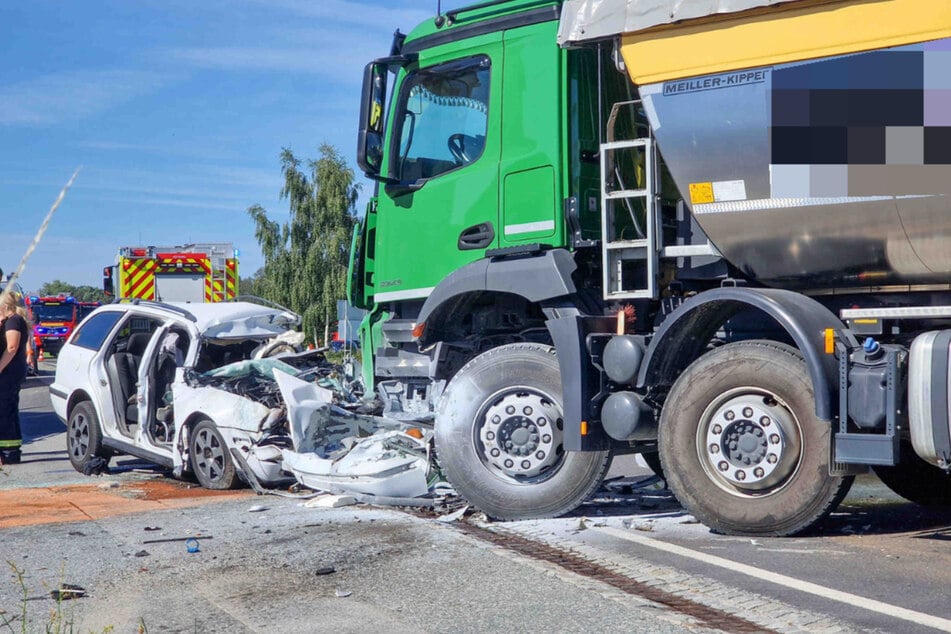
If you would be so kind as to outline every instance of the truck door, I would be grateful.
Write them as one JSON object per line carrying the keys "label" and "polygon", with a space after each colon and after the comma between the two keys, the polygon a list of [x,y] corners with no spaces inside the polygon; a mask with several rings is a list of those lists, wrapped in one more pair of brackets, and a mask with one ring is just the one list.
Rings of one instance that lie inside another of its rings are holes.
{"label": "truck door", "polygon": [[441,58],[409,67],[403,74],[393,104],[390,139],[385,160],[390,178],[398,182],[383,187],[378,204],[374,281],[375,301],[382,302],[426,297],[436,285],[452,271],[483,256],[486,249],[498,246],[498,219],[502,57],[501,32],[472,39],[472,44],[461,57],[458,50],[452,59]]}

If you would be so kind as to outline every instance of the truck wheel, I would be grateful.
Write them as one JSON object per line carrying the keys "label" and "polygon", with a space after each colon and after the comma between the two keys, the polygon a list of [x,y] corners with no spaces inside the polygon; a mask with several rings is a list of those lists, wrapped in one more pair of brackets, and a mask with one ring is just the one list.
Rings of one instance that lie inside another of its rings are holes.
{"label": "truck wheel", "polygon": [[675,382],[663,408],[659,430],[659,450],[668,485],[682,505],[700,521],[720,533],[739,535],[784,536],[805,531],[833,510],[848,492],[854,478],[829,475],[831,423],[816,418],[812,385],[802,355],[792,347],[768,341],[750,341],[726,345],[699,358]]}
{"label": "truck wheel", "polygon": [[101,428],[93,404],[89,401],[82,401],[74,406],[68,418],[67,425],[67,452],[72,465],[78,472],[83,472],[87,463],[96,458],[108,459],[111,455],[109,451],[103,448]]}
{"label": "truck wheel", "polygon": [[190,435],[190,454],[193,470],[200,484],[207,489],[222,490],[235,488],[239,482],[228,448],[216,426],[211,420],[203,419],[194,426]]}
{"label": "truck wheel", "polygon": [[519,342],[492,349],[468,362],[449,383],[437,408],[435,428],[436,454],[446,476],[459,494],[493,518],[511,520],[559,516],[574,509],[599,486],[609,465],[609,451],[566,453],[563,447],[562,391],[559,367],[553,347]]}
{"label": "truck wheel", "polygon": [[902,442],[900,448],[900,464],[893,466],[874,466],[873,469],[883,483],[896,494],[914,503],[926,506],[942,506],[951,505],[951,475],[920,458],[909,443]]}

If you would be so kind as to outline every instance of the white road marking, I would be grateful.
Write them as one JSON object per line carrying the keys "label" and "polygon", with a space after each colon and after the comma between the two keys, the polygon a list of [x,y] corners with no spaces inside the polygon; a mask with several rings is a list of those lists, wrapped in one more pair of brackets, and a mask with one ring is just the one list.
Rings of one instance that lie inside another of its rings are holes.
{"label": "white road marking", "polygon": [[951,620],[938,617],[837,590],[729,560],[612,527],[593,527],[589,529],[624,540],[692,559],[786,587],[888,616],[951,633]]}

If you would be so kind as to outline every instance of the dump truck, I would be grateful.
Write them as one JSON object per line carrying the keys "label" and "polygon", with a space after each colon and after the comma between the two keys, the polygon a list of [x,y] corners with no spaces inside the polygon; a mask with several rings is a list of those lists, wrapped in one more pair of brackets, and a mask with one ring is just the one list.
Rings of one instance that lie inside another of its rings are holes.
{"label": "dump truck", "polygon": [[391,413],[435,424],[435,456],[455,490],[493,518],[516,519],[556,516],[571,511],[597,489],[614,455],[637,452],[666,482],[686,510],[719,533],[786,536],[811,529],[845,497],[856,475],[872,470],[896,493],[920,504],[951,504],[951,284],[951,3],[907,0],[716,0],[701,3],[670,0],[495,0],[439,13],[404,35],[397,29],[389,52],[365,68],[357,153],[361,170],[378,183],[353,241],[348,292],[352,305],[369,310],[360,331],[364,376]]}
{"label": "dump truck", "polygon": [[238,288],[238,259],[237,252],[231,243],[193,243],[179,246],[129,246],[120,248],[114,265],[103,267],[103,289],[106,294],[117,299],[125,298],[163,301],[216,302],[236,299]]}

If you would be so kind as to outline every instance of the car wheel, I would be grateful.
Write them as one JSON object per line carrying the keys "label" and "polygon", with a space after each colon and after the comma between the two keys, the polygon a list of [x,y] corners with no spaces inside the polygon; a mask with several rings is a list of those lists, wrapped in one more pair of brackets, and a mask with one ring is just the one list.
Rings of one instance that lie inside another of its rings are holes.
{"label": "car wheel", "polygon": [[194,426],[190,435],[190,455],[193,472],[201,485],[206,489],[222,490],[235,488],[239,482],[235,468],[227,446],[215,424],[210,419],[203,419]]}
{"label": "car wheel", "polygon": [[830,449],[831,423],[816,418],[812,384],[802,356],[795,348],[774,342],[750,341],[726,345],[699,358],[678,378],[666,400],[660,422],[659,435],[660,457],[669,487],[683,506],[703,523],[717,531],[735,535],[787,536],[805,531],[831,512],[847,493],[854,478],[830,475]]}
{"label": "car wheel", "polygon": [[82,401],[74,406],[68,418],[67,427],[67,450],[70,462],[77,471],[82,472],[90,461],[96,458],[109,459],[110,453],[103,448],[101,427],[93,405],[90,401]]}
{"label": "car wheel", "polygon": [[511,520],[559,516],[573,510],[599,486],[609,465],[610,451],[566,452],[563,446],[562,386],[557,358],[552,347],[537,344],[519,343],[494,348],[477,357],[464,366],[449,383],[437,409],[435,428],[436,456],[449,481],[459,494],[493,518]]}

